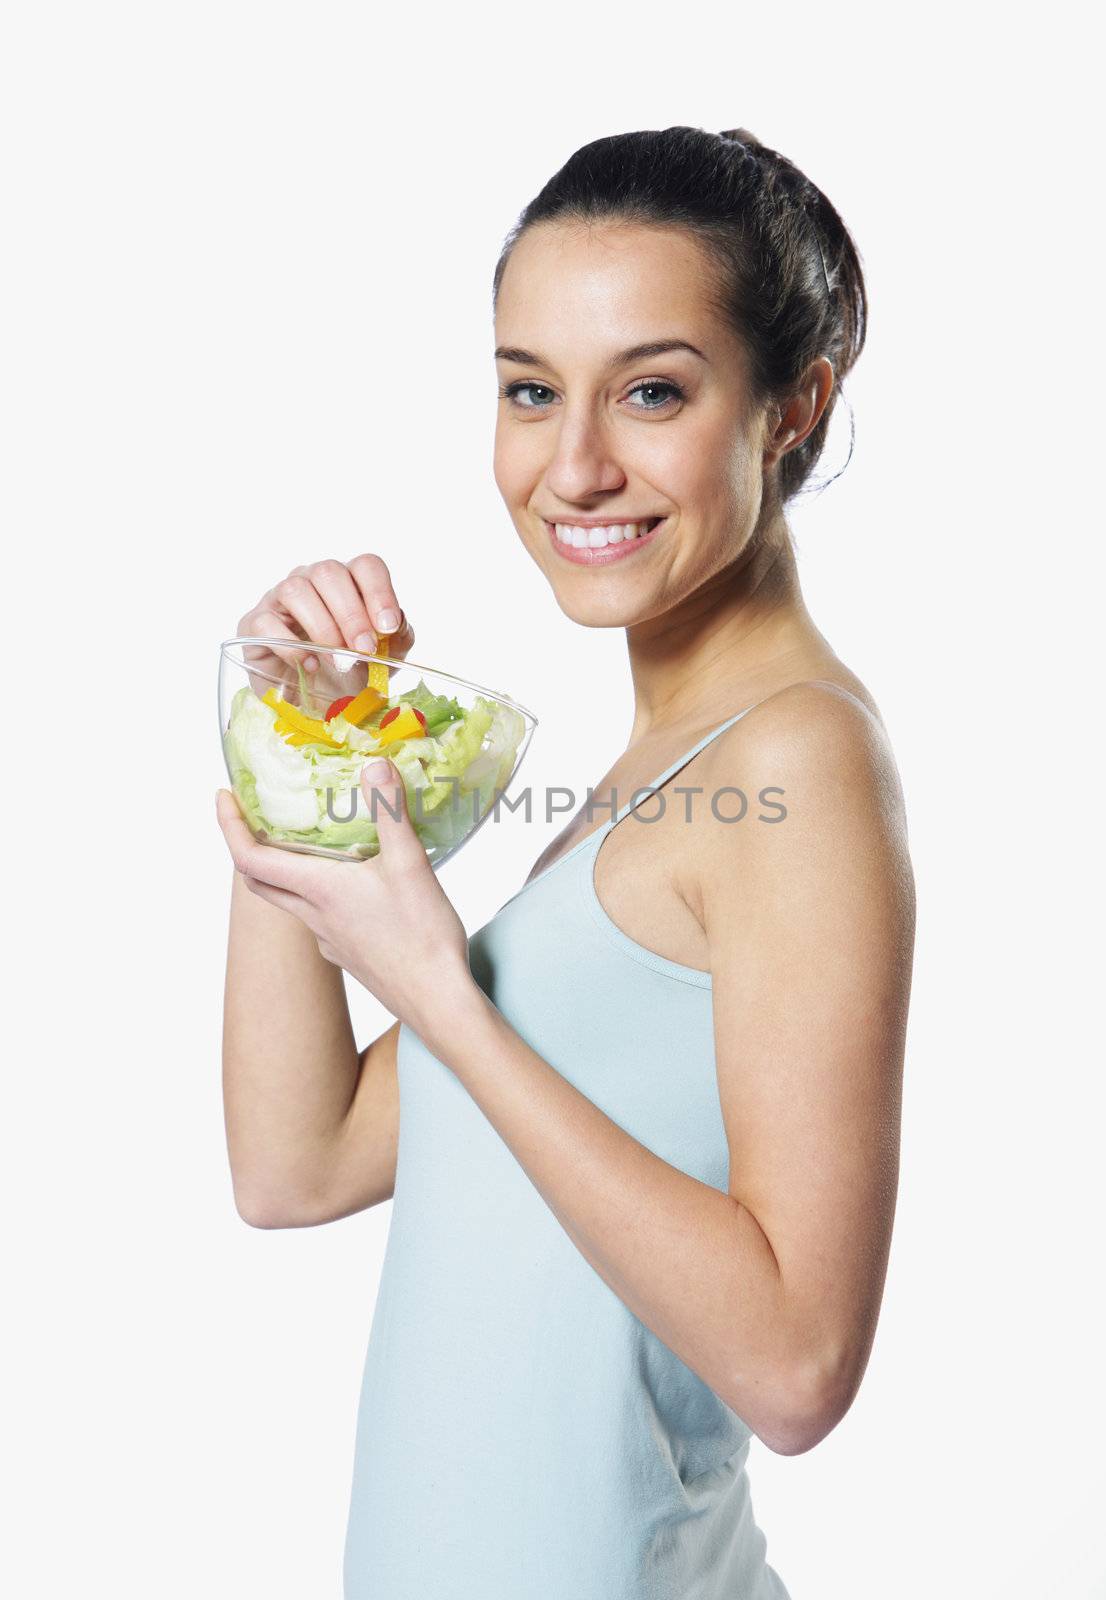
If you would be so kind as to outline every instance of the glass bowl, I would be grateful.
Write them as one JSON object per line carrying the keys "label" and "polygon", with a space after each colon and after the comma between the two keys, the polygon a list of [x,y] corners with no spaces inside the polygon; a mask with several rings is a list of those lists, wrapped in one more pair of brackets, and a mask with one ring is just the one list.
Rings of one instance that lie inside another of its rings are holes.
{"label": "glass bowl", "polygon": [[[396,785],[383,784],[370,805],[359,783],[361,767],[377,753],[392,761],[402,777],[408,815],[435,869],[449,859],[488,817],[517,772],[538,722],[532,713],[503,694],[417,663],[305,641],[241,636],[221,643],[218,692],[221,741],[231,786],[253,836],[263,843],[310,854],[361,862],[380,851],[373,807],[395,811],[399,798]],[[319,663],[313,672],[303,664],[310,655]]]}

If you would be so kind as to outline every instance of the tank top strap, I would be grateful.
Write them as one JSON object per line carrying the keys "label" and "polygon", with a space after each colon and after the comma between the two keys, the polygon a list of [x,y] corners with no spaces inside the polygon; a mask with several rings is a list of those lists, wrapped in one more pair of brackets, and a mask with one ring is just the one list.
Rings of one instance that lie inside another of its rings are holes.
{"label": "tank top strap", "polygon": [[700,739],[653,779],[651,783],[634,791],[629,801],[600,827],[593,830],[549,866],[523,884],[520,889],[499,907],[498,915],[530,889],[534,889],[571,862],[582,864],[586,872],[590,869],[588,865],[612,829],[635,807],[651,796],[717,737],[762,702],[755,702],[727,719]]}
{"label": "tank top strap", "polygon": [[[629,800],[610,820],[606,828],[599,830],[599,835],[609,832],[626,814],[651,796],[709,744],[761,702],[756,702],[728,718],[704,736],[653,779],[650,784],[636,790]],[[597,835],[590,836],[597,839]]]}

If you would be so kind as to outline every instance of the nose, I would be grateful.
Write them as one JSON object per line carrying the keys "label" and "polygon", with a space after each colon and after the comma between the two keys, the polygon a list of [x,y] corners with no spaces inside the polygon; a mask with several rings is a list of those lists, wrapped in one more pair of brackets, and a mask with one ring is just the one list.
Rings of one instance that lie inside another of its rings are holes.
{"label": "nose", "polygon": [[620,489],[625,483],[625,475],[614,454],[607,431],[593,414],[581,407],[573,415],[566,405],[556,431],[553,456],[546,471],[546,481],[552,494],[565,503],[584,501],[596,495]]}

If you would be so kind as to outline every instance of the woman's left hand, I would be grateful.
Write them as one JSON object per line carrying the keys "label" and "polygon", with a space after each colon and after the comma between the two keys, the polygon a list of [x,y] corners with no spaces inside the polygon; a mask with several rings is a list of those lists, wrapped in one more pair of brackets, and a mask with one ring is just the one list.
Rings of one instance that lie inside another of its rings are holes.
{"label": "woman's left hand", "polygon": [[[355,865],[275,848],[255,841],[230,790],[219,789],[216,799],[218,820],[235,866],[252,892],[298,917],[315,935],[321,954],[363,984],[396,1019],[407,1024],[427,1042],[436,1025],[446,1025],[455,1000],[475,986],[468,963],[468,940],[463,925],[441,886],[407,813],[402,780],[391,761],[368,763],[361,773],[361,788],[370,806],[374,787],[379,793],[375,811],[381,850],[376,857]],[[381,770],[370,778],[370,766]]]}

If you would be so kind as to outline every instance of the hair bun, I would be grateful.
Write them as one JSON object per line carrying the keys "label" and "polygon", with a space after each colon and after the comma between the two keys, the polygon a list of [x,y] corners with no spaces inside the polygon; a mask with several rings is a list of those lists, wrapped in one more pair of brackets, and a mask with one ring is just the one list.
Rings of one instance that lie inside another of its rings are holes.
{"label": "hair bun", "polygon": [[742,128],[721,131],[720,137],[756,148],[763,148],[759,139],[747,129]]}

